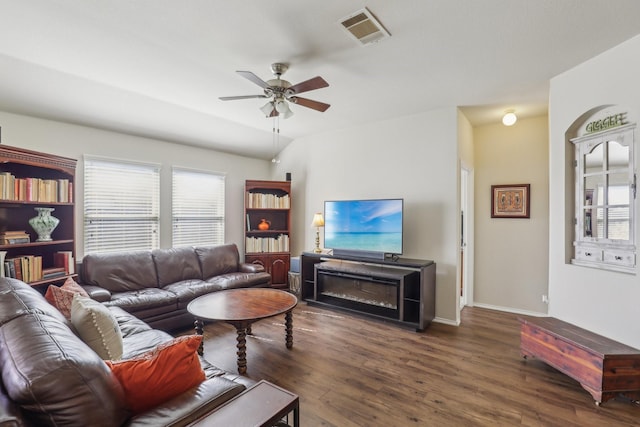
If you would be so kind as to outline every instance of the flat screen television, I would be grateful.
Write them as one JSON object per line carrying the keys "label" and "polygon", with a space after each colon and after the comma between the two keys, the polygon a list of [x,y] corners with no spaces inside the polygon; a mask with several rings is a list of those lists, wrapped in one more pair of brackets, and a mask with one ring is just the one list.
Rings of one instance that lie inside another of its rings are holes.
{"label": "flat screen television", "polygon": [[371,200],[351,200],[325,201],[324,210],[324,244],[325,248],[333,249],[334,255],[348,255],[378,258],[383,258],[387,255],[398,255],[403,253],[403,199],[373,199]]}

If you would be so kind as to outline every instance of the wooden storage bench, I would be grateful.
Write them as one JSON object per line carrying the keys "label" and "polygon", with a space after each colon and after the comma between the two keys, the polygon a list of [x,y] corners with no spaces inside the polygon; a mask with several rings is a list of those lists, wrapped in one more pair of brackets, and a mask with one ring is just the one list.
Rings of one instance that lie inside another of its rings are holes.
{"label": "wooden storage bench", "polygon": [[640,350],[633,348],[552,317],[521,317],[521,353],[524,358],[531,356],[537,358],[579,382],[581,386],[591,394],[598,405],[607,401],[621,394],[633,400],[640,400]]}

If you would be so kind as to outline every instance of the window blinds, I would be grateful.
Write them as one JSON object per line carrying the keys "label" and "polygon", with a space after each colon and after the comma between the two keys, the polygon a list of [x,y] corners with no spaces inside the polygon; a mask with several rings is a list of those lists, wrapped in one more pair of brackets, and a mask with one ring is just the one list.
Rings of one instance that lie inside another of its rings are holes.
{"label": "window blinds", "polygon": [[84,253],[111,252],[130,250],[144,250],[159,248],[159,182],[160,166],[155,164],[147,164],[86,157],[84,163]]}
{"label": "window blinds", "polygon": [[196,245],[216,245],[224,243],[225,181],[225,176],[221,174],[183,169],[174,167],[172,173],[172,247]]}

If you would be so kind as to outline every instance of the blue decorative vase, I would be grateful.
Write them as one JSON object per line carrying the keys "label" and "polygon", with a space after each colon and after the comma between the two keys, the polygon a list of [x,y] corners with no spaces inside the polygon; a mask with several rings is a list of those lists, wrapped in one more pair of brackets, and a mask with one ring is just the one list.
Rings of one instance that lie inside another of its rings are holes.
{"label": "blue decorative vase", "polygon": [[60,220],[50,215],[53,210],[54,212],[54,208],[37,207],[33,208],[38,212],[37,216],[30,219],[29,222],[30,226],[36,231],[38,238],[36,241],[42,242],[47,241],[52,241],[51,234],[58,225]]}

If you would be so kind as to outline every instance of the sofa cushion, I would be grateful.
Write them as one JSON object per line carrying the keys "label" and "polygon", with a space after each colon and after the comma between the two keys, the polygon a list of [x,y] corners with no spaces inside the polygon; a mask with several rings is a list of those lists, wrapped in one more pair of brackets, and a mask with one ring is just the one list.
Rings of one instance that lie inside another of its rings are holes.
{"label": "sofa cushion", "polygon": [[159,345],[172,340],[173,336],[163,331],[156,329],[152,329],[149,325],[117,306],[108,307],[108,308],[117,321],[122,334],[123,344],[123,354],[122,359],[129,359],[154,348]]}
{"label": "sofa cushion", "polygon": [[19,280],[11,278],[0,278],[0,301],[2,301],[2,310],[0,310],[0,326],[18,317],[32,313],[37,313],[46,315],[65,322],[66,320],[59,310],[44,300],[41,294],[30,286]]}
{"label": "sofa cushion", "polygon": [[198,280],[191,280],[174,283],[166,286],[164,289],[173,293],[178,297],[178,308],[185,308],[191,300],[199,296],[214,292],[222,289],[222,287],[218,284],[206,281]]}
{"label": "sofa cushion", "polygon": [[134,316],[133,316],[121,308],[116,306],[107,306],[109,310],[118,323],[123,339],[123,340],[130,336],[144,331],[151,330],[151,327],[146,323]]}
{"label": "sofa cushion", "polygon": [[237,272],[239,263],[239,253],[236,244],[226,244],[224,245],[199,247],[195,247],[195,251],[198,256],[202,272],[202,278],[207,279],[211,277],[231,272]]}
{"label": "sofa cushion", "polygon": [[113,292],[133,291],[148,288],[158,288],[158,280],[155,265],[150,251],[131,251],[120,253],[92,254],[84,256],[82,263],[82,283],[101,287]]}
{"label": "sofa cushion", "polygon": [[71,307],[74,295],[77,294],[87,297],[89,296],[87,292],[70,277],[59,287],[55,285],[49,285],[45,294],[47,301],[55,307],[69,320],[71,316]]}
{"label": "sofa cushion", "polygon": [[75,293],[72,303],[71,310],[71,321],[74,327],[83,341],[90,347],[104,360],[116,360],[120,359],[123,353],[123,342],[121,332],[118,323],[107,307],[96,301]]}
{"label": "sofa cushion", "polygon": [[251,287],[258,286],[267,286],[270,282],[270,275],[267,273],[254,273],[256,274],[235,272],[216,276],[206,280],[220,289],[230,289]]}
{"label": "sofa cushion", "polygon": [[[248,385],[230,380],[222,377],[214,377],[204,381],[197,386],[188,390],[182,394],[144,413],[132,417],[130,426],[167,426],[167,419],[171,419],[171,426],[182,426],[191,425],[196,420],[212,412],[212,408],[217,408],[234,397],[243,392],[245,388],[256,383],[248,381]],[[215,425],[215,417],[208,419],[210,425]]]}
{"label": "sofa cushion", "polygon": [[169,284],[192,279],[202,279],[202,274],[198,257],[193,247],[179,247],[181,248],[161,249],[152,250],[152,256],[154,260],[156,268],[159,286],[162,287]]}
{"label": "sofa cushion", "polygon": [[200,363],[197,351],[203,337],[199,335],[188,335],[176,338],[132,359],[115,362],[107,361],[108,365],[118,379],[124,390],[127,403],[130,409],[136,414],[150,409],[196,386],[205,380],[205,375]]}
{"label": "sofa cushion", "polygon": [[155,288],[147,288],[134,291],[119,292],[112,295],[111,300],[103,303],[108,306],[118,306],[122,308],[126,311],[134,314],[140,312],[155,309],[158,313],[175,311],[177,307],[177,296],[173,293],[163,289]]}
{"label": "sofa cushion", "polygon": [[30,305],[30,312],[24,313],[0,325],[0,368],[2,372],[2,380],[8,396],[22,409],[22,413],[28,420],[28,425],[103,426],[121,426],[129,416],[125,406],[121,387],[104,361],[74,334],[67,320],[36,291],[28,285],[18,281],[11,283],[10,279],[0,278],[1,314],[20,300]]}

